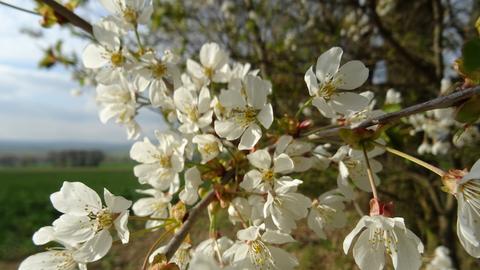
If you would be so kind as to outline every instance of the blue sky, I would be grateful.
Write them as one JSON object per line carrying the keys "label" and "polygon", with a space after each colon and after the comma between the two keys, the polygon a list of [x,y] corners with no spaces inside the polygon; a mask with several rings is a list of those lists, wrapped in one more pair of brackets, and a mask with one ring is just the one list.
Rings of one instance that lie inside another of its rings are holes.
{"label": "blue sky", "polygon": [[[66,38],[64,49],[80,52],[86,45],[85,41],[72,39],[67,30],[56,27],[44,31],[45,37],[40,40],[35,40],[19,32],[23,28],[37,28],[40,17],[17,11],[0,5],[0,17],[2,21],[0,28],[0,140],[31,141],[61,141],[126,143],[126,134],[123,128],[113,123],[105,125],[101,124],[98,118],[98,109],[94,99],[94,91],[90,88],[77,98],[70,94],[72,89],[78,88],[77,84],[71,80],[70,73],[60,68],[53,70],[41,70],[37,68],[37,63],[42,54],[42,48],[46,48],[49,42],[53,43],[60,37]],[[150,134],[156,128],[163,129],[161,118],[148,111],[143,110],[138,120],[146,134]],[[94,0],[91,5],[81,14],[92,22],[99,19],[102,10]],[[6,2],[29,9],[33,9],[33,0],[10,0]]]}

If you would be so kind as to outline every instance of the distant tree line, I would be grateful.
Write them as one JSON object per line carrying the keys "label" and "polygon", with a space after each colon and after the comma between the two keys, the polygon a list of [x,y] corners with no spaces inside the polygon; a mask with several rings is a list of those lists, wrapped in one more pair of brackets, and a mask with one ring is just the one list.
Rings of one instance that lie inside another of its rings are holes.
{"label": "distant tree line", "polygon": [[97,167],[105,160],[106,156],[102,151],[98,150],[64,150],[60,151],[53,151],[44,156],[18,155],[10,154],[0,155],[0,167],[22,167],[44,165],[51,165],[57,167]]}

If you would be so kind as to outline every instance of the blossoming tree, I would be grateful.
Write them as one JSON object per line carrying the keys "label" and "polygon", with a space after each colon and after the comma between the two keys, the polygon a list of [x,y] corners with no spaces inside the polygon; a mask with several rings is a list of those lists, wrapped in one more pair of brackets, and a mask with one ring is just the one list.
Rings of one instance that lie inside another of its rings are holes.
{"label": "blossoming tree", "polygon": [[[397,202],[383,192],[382,171],[389,172],[378,160],[386,155],[407,160],[429,171],[449,196],[457,200],[457,240],[471,257],[480,258],[480,160],[468,168],[441,169],[391,146],[390,130],[395,129],[399,119],[412,126],[411,135],[422,130],[426,138],[417,151],[439,153],[447,148],[443,134],[451,134],[458,126],[467,130],[456,135],[465,144],[474,139],[478,131],[472,127],[479,120],[478,105],[480,74],[478,38],[465,43],[462,58],[455,62],[462,82],[439,97],[402,109],[389,110],[402,102],[400,92],[388,90],[383,107],[377,106],[377,94],[362,88],[372,73],[361,60],[342,60],[344,50],[336,45],[311,57],[310,67],[303,71],[304,97],[301,106],[292,113],[279,117],[271,97],[276,90],[256,66],[231,59],[227,50],[216,42],[203,43],[198,53],[183,61],[170,50],[162,52],[143,43],[138,30],[148,24],[154,8],[149,0],[100,0],[109,15],[91,25],[64,6],[52,0],[41,0],[57,20],[75,25],[93,37],[82,53],[83,66],[94,79],[102,122],[114,121],[124,126],[132,143],[130,157],[138,163],[132,170],[145,189],[138,191],[146,196],[134,202],[104,190],[103,203],[97,193],[80,182],[67,182],[50,197],[53,207],[62,214],[49,226],[40,228],[32,238],[37,246],[56,241],[58,247],[27,257],[19,269],[86,269],[88,264],[102,259],[116,240],[127,246],[134,240],[128,224],[131,220],[145,220],[145,230],[157,239],[146,253],[141,269],[295,269],[300,262],[285,249],[286,244],[295,242],[295,231],[302,222],[319,238],[326,239],[332,231],[342,228],[352,230],[344,238],[343,251],[347,257],[350,253],[360,269],[384,269],[387,264],[398,270],[420,269],[423,265],[424,241],[408,228],[409,221],[397,215],[394,208]],[[136,119],[140,108],[149,106],[170,124],[170,130],[143,135]],[[337,180],[333,188],[315,196],[307,196],[300,188],[313,178],[306,175],[327,171],[335,174]],[[209,213],[209,235],[208,239],[195,239],[190,230],[203,212]],[[426,268],[452,264],[444,247],[439,247],[437,256]],[[216,220],[225,213],[233,225],[223,229]],[[221,231],[234,228],[236,237],[228,238]],[[351,207],[362,216],[354,218],[346,214]],[[427,182],[425,189],[431,190],[434,186]]]}

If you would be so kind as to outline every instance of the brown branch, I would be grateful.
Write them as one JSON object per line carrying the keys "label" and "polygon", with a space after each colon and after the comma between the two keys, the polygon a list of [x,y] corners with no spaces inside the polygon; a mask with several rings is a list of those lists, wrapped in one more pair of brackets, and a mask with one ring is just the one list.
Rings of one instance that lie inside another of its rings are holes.
{"label": "brown branch", "polygon": [[47,5],[54,10],[57,14],[61,16],[67,21],[71,24],[83,30],[93,36],[93,29],[91,24],[82,18],[77,15],[73,12],[54,0],[40,0],[38,1],[42,2]]}
{"label": "brown branch", "polygon": [[[363,121],[363,122],[356,126],[355,128],[366,128],[374,125],[381,124],[385,124],[394,122],[404,117],[434,109],[451,107],[452,106],[471,97],[476,94],[480,94],[480,86],[476,86],[468,89],[455,91],[451,94],[444,96],[438,97],[434,99],[418,104],[411,106],[396,112],[389,113]],[[339,131],[346,128],[344,127],[339,127],[330,129],[323,130],[311,135],[313,139],[321,137],[328,137],[337,136]]]}
{"label": "brown branch", "polygon": [[169,261],[178,249],[189,232],[191,228],[198,218],[199,214],[206,208],[215,197],[215,191],[210,191],[199,203],[188,212],[188,216],[186,220],[181,227],[168,242],[165,255]]}

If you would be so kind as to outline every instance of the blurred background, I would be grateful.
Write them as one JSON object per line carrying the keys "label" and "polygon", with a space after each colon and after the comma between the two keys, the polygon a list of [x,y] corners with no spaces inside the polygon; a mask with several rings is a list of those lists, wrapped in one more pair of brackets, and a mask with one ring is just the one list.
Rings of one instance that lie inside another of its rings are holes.
{"label": "blurred background", "polygon": [[[369,80],[362,89],[375,92],[380,105],[387,90],[393,88],[402,94],[402,107],[439,96],[442,81],[459,81],[453,66],[454,60],[460,56],[462,43],[478,35],[474,26],[480,12],[480,0],[298,0],[195,0],[169,1],[154,0],[155,9],[150,27],[154,34],[141,31],[145,43],[160,50],[170,48],[184,59],[195,56],[204,42],[214,41],[230,52],[231,59],[241,62],[248,62],[260,70],[262,76],[272,81],[274,92],[272,99],[276,116],[293,115],[308,94],[303,78],[306,71],[321,53],[333,46],[341,46],[344,50],[344,61],[358,59],[365,63],[371,71]],[[134,190],[139,187],[132,171],[133,165],[128,156],[130,145],[123,128],[114,124],[102,125],[99,120],[94,88],[88,73],[83,72],[79,55],[90,39],[83,33],[67,25],[59,26],[48,18],[0,5],[0,162],[0,269],[16,269],[18,262],[30,254],[41,249],[31,244],[31,236],[35,230],[52,222],[58,215],[51,207],[48,196],[59,188],[63,181],[82,181],[99,191],[104,187],[133,200],[139,197]],[[396,202],[397,215],[405,217],[407,225],[422,239],[426,247],[426,259],[433,257],[433,251],[439,244],[448,247],[456,269],[480,269],[480,263],[466,254],[458,242],[455,232],[456,212],[454,199],[441,191],[438,179],[422,169],[385,154],[381,159],[384,168],[380,195]],[[356,269],[351,258],[343,255],[340,248],[344,237],[350,228],[330,234],[329,240],[319,240],[302,225],[295,234],[299,242],[289,247],[301,261],[300,269]],[[470,167],[480,155],[478,139],[460,147],[450,143],[447,150],[440,153],[423,153],[421,158],[447,169]],[[150,241],[148,237],[135,243],[139,249],[114,249],[111,256],[94,265],[91,269],[136,269]],[[389,144],[414,155],[425,138],[421,131],[411,135],[412,126],[406,121],[387,131]],[[319,174],[302,174],[304,192],[313,197],[336,186],[335,169]],[[96,0],[68,2],[76,7],[75,12],[92,23],[107,14]],[[138,119],[146,136],[151,136],[153,129],[166,129],[162,118],[147,110],[142,110]],[[38,2],[28,0],[1,1],[38,13]],[[324,123],[319,114],[313,112],[307,116],[319,124]],[[352,224],[358,219],[358,214],[351,212]],[[362,208],[366,210],[368,198],[364,197]],[[452,142],[448,136],[443,141]]]}

